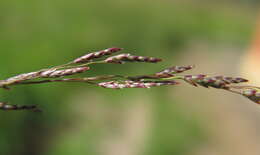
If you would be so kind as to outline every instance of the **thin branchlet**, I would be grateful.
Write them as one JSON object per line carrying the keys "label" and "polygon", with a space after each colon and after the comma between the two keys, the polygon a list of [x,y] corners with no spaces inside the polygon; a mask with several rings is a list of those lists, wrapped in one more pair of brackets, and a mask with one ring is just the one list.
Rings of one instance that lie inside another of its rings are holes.
{"label": "thin branchlet", "polygon": [[[215,76],[210,76],[206,74],[188,75],[180,75],[180,73],[193,69],[195,65],[179,66],[173,66],[154,73],[134,76],[114,75],[101,75],[90,77],[80,77],[68,78],[68,76],[77,75],[90,70],[90,65],[99,64],[107,64],[111,63],[116,64],[122,64],[126,62],[135,62],[156,63],[162,61],[160,58],[133,55],[124,53],[113,56],[112,55],[122,50],[122,48],[113,47],[84,55],[69,62],[62,65],[52,67],[33,72],[21,74],[8,78],[5,80],[0,80],[0,88],[6,89],[10,89],[10,87],[17,85],[22,85],[67,82],[79,82],[94,85],[100,87],[113,89],[142,88],[148,88],[181,84],[176,80],[181,80],[193,86],[201,86],[207,88],[213,88],[220,89],[241,95],[260,105],[260,88],[253,86],[243,86],[237,84],[248,82],[248,80],[240,77],[230,77],[221,75]],[[0,101],[0,110],[25,110],[40,111],[36,105],[14,105]]]}

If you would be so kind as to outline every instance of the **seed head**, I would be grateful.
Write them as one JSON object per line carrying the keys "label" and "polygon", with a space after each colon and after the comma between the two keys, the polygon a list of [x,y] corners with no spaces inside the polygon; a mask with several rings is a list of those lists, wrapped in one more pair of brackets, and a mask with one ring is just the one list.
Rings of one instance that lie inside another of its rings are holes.
{"label": "seed head", "polygon": [[110,48],[96,52],[90,53],[85,55],[78,58],[73,61],[75,63],[84,63],[88,62],[93,59],[99,58],[105,55],[110,55],[114,53],[122,50],[122,48],[112,47],[114,48]]}
{"label": "seed head", "polygon": [[128,88],[147,88],[159,86],[166,85],[175,85],[179,83],[177,82],[172,80],[170,81],[125,81],[121,82],[113,81],[99,83],[98,85],[105,88],[117,89]]}
{"label": "seed head", "polygon": [[156,63],[162,61],[161,59],[152,57],[139,56],[135,56],[130,54],[118,54],[120,55],[113,56],[106,59],[105,62],[110,63],[122,64],[126,61],[131,62],[141,62]]}
{"label": "seed head", "polygon": [[221,76],[214,76],[210,77],[205,75],[199,74],[201,75],[188,75],[184,76],[184,80],[189,83],[195,86],[199,85],[207,88],[210,87],[218,88],[227,89],[229,84],[238,83],[247,82],[248,80],[241,78],[237,78]]}

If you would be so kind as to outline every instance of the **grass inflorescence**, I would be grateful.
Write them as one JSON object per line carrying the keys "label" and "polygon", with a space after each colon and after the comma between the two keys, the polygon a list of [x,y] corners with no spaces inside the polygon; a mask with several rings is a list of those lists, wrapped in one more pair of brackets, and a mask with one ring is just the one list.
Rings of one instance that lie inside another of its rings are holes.
{"label": "grass inflorescence", "polygon": [[[148,88],[169,85],[179,85],[181,80],[196,87],[201,86],[207,88],[212,88],[221,89],[244,96],[256,103],[260,104],[260,87],[236,85],[238,84],[248,82],[248,80],[240,77],[229,77],[221,75],[215,76],[210,76],[205,74],[189,75],[180,75],[180,73],[193,69],[194,65],[182,66],[173,66],[154,73],[135,76],[111,75],[105,75],[90,77],[69,78],[68,76],[79,74],[87,71],[91,69],[90,66],[94,64],[107,64],[111,63],[116,64],[123,64],[127,62],[157,63],[163,60],[162,59],[153,57],[141,56],[137,56],[127,53],[112,55],[124,49],[120,48],[114,47],[95,52],[89,53],[63,65],[56,66],[45,69],[42,69],[38,71],[17,75],[4,80],[0,80],[0,88],[9,89],[13,86],[18,85],[39,84],[55,82],[79,82],[94,85],[105,88],[113,89],[136,88]],[[0,102],[0,110],[27,110],[40,111],[36,105],[14,105],[4,102]]]}

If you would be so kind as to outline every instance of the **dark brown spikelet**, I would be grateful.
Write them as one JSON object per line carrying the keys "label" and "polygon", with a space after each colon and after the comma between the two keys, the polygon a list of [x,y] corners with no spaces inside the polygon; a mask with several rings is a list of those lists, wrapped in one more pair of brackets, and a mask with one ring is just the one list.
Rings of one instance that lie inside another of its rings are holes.
{"label": "dark brown spikelet", "polygon": [[109,63],[122,64],[126,61],[131,62],[141,62],[156,63],[162,61],[161,59],[152,57],[140,56],[136,56],[129,54],[118,54],[120,55],[113,56],[106,59],[105,62]]}
{"label": "dark brown spikelet", "polygon": [[38,107],[35,105],[11,105],[4,102],[0,102],[0,109],[3,110],[9,111],[14,110],[31,110],[37,112],[41,112],[40,108],[39,110]]}
{"label": "dark brown spikelet", "polygon": [[84,72],[90,69],[89,67],[75,67],[77,68],[73,68],[61,70],[51,70],[45,71],[41,73],[41,77],[48,78],[54,78],[61,77],[65,76],[72,75]]}
{"label": "dark brown spikelet", "polygon": [[179,84],[179,83],[173,80],[169,80],[171,81],[125,81],[121,82],[113,81],[99,83],[98,85],[104,88],[118,89],[129,88],[148,88],[160,86],[167,85],[174,85]]}
{"label": "dark brown spikelet", "polygon": [[173,75],[173,74],[185,72],[185,71],[190,70],[194,68],[194,66],[190,65],[188,66],[175,66],[165,69],[162,71],[155,74],[157,77],[163,78],[172,77]]}
{"label": "dark brown spikelet", "polygon": [[122,48],[112,47],[114,48],[110,48],[96,52],[90,53],[85,55],[78,58],[73,61],[75,63],[84,63],[88,62],[93,59],[100,58],[103,56],[108,55],[110,55],[114,53],[122,50]]}
{"label": "dark brown spikelet", "polygon": [[258,88],[249,88],[251,89],[246,89],[242,91],[242,95],[246,97],[252,101],[258,104],[260,104],[260,89]]}

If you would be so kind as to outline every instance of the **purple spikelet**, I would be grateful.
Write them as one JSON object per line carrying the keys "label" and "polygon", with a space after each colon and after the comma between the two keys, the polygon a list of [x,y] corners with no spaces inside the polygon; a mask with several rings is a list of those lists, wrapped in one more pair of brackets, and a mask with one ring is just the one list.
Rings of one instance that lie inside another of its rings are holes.
{"label": "purple spikelet", "polygon": [[108,55],[110,55],[117,52],[122,50],[122,48],[112,47],[114,48],[110,48],[96,52],[90,53],[85,55],[78,58],[73,61],[75,63],[84,63],[88,62],[93,59],[100,58],[103,56]]}
{"label": "purple spikelet", "polygon": [[127,88],[147,88],[160,86],[165,85],[173,85],[180,84],[177,82],[172,80],[170,81],[142,81],[144,82],[140,81],[125,81],[121,82],[113,81],[99,83],[98,85],[104,88],[118,89]]}
{"label": "purple spikelet", "polygon": [[132,62],[141,62],[156,63],[162,61],[161,59],[152,57],[139,56],[135,56],[130,54],[118,54],[120,55],[113,56],[106,59],[105,62],[110,63],[121,64],[125,62],[125,61]]}
{"label": "purple spikelet", "polygon": [[158,72],[155,74],[156,76],[161,78],[165,78],[173,76],[173,74],[185,72],[186,71],[194,68],[194,66],[190,65],[188,66],[175,66],[165,69],[162,71]]}
{"label": "purple spikelet", "polygon": [[246,97],[252,101],[258,104],[260,104],[260,89],[256,88],[252,88],[250,89],[246,89],[242,91],[242,95]]}
{"label": "purple spikelet", "polygon": [[75,67],[77,68],[73,68],[61,70],[49,70],[41,73],[41,77],[48,78],[60,77],[65,76],[72,75],[84,72],[90,69],[89,67]]}
{"label": "purple spikelet", "polygon": [[228,85],[234,83],[238,83],[247,82],[248,80],[241,78],[237,78],[221,76],[213,76],[211,77],[201,74],[197,75],[185,75],[183,79],[187,82],[195,86],[199,85],[207,88],[210,87],[219,88],[228,89]]}

